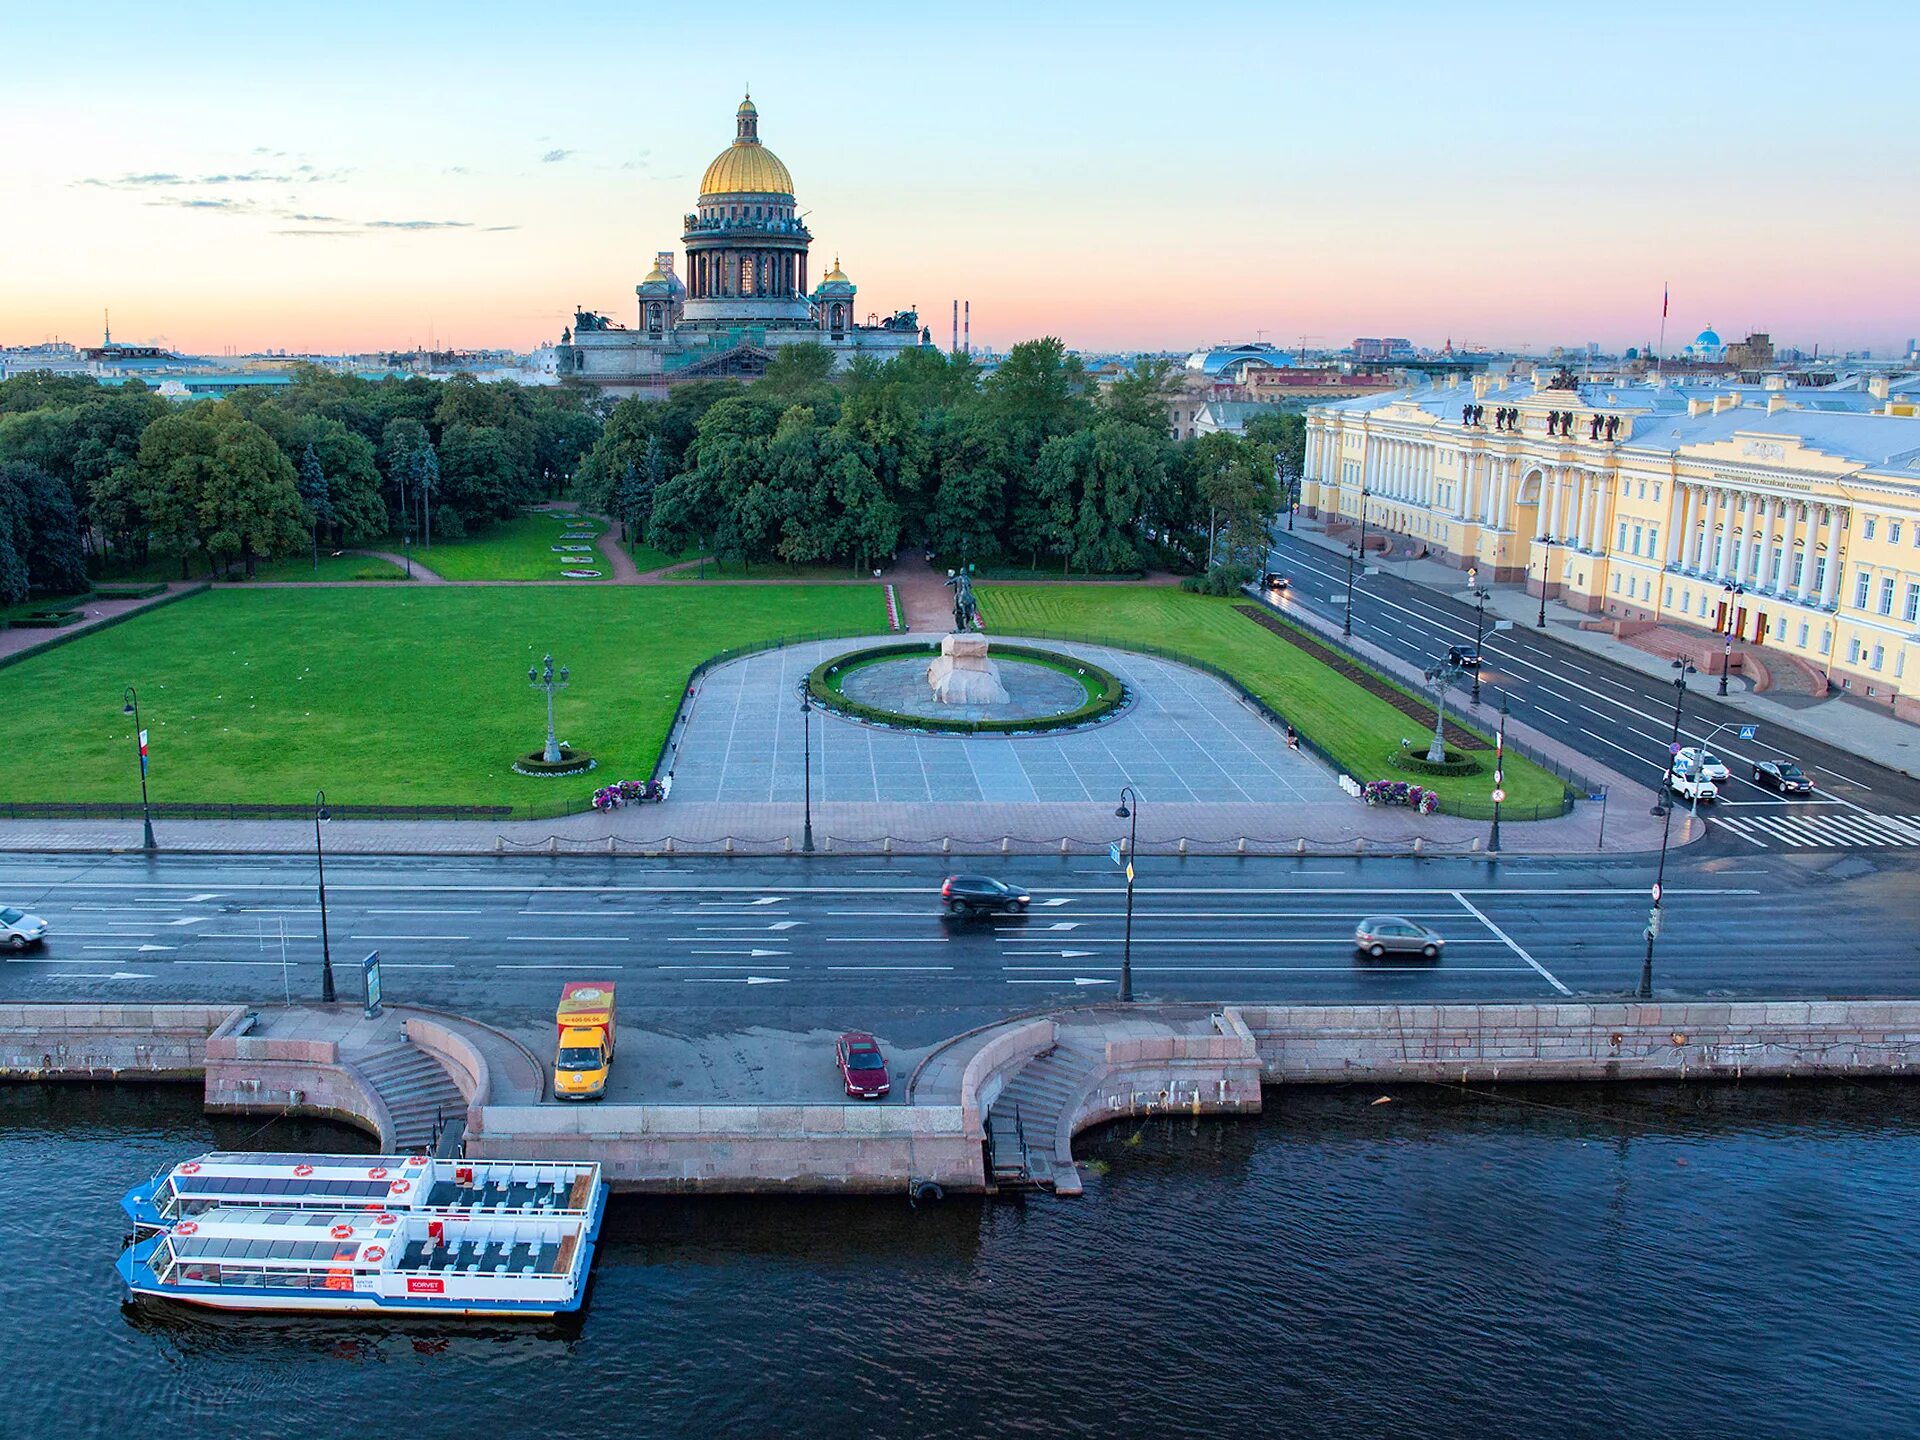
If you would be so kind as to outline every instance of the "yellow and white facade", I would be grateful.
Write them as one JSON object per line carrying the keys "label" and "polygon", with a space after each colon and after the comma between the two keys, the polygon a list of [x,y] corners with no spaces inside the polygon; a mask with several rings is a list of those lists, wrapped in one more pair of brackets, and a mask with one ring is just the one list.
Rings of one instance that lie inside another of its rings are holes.
{"label": "yellow and white facade", "polygon": [[1630,620],[1730,629],[1742,641],[1795,655],[1856,695],[1889,703],[1920,687],[1920,420],[1913,405],[1920,383],[1879,378],[1827,389],[1577,384],[1565,375],[1512,383],[1484,376],[1311,409],[1302,502],[1309,512],[1356,524],[1402,536],[1414,552],[1477,568],[1482,579],[1525,582],[1577,608]]}

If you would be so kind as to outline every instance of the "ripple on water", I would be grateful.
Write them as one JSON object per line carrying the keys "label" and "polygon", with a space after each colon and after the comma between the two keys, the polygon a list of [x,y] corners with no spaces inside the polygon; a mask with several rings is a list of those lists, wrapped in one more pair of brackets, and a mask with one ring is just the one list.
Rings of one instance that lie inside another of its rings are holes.
{"label": "ripple on water", "polygon": [[[126,1185],[191,1149],[239,1142],[257,1127],[203,1118],[192,1090],[0,1088],[0,1137],[15,1214],[0,1235],[12,1316],[5,1434],[253,1436],[293,1418],[308,1435],[360,1432],[371,1416],[432,1415],[432,1433],[549,1434],[557,1403],[631,1433],[1238,1435],[1910,1434],[1920,1395],[1912,1177],[1920,1152],[1920,1103],[1896,1086],[1466,1092],[1414,1088],[1377,1107],[1373,1090],[1275,1093],[1258,1121],[1121,1124],[1082,1138],[1081,1154],[1111,1166],[1082,1201],[956,1202],[916,1211],[896,1201],[625,1200],[610,1213],[588,1313],[574,1324],[531,1327],[296,1321],[123,1310],[111,1263],[124,1226],[116,1202]],[[331,1126],[274,1126],[254,1143],[366,1151],[364,1137]]]}

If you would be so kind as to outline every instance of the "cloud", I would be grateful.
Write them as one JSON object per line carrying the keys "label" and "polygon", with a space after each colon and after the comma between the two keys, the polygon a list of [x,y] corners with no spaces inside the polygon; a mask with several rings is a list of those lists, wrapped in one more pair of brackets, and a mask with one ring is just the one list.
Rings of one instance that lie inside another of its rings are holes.
{"label": "cloud", "polygon": [[376,220],[364,222],[364,228],[371,229],[418,231],[473,228],[473,222],[457,220]]}
{"label": "cloud", "polygon": [[301,213],[288,213],[282,212],[282,217],[293,221],[314,224],[325,224],[338,225],[351,223],[339,217],[315,214]]}
{"label": "cloud", "polygon": [[115,177],[89,177],[76,181],[75,185],[113,189],[139,189],[159,187],[222,186],[264,184],[287,185],[338,181],[351,172],[347,169],[321,171],[310,165],[301,165],[290,171],[251,170],[190,175],[173,172],[130,173]]}
{"label": "cloud", "polygon": [[321,229],[303,228],[277,230],[272,233],[282,236],[350,238],[362,238],[366,232],[351,228]]}
{"label": "cloud", "polygon": [[464,176],[473,173],[468,167],[457,165],[445,167],[443,173],[451,175],[457,175]]}
{"label": "cloud", "polygon": [[251,200],[209,197],[181,197],[157,198],[145,202],[148,206],[169,207],[239,213],[250,211],[255,208]]}
{"label": "cloud", "polygon": [[542,163],[554,163],[563,161],[577,152],[573,149],[555,148],[547,151],[541,157]]}

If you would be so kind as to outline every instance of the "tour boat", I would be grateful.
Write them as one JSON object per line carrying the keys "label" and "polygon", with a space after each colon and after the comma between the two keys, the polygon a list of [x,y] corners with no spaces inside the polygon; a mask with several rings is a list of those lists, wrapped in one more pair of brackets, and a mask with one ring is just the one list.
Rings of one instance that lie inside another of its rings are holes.
{"label": "tour boat", "polygon": [[605,1192],[598,1164],[587,1162],[537,1162],[450,1158],[230,1152],[211,1152],[180,1162],[126,1193],[122,1207],[134,1221],[136,1238],[144,1238],[176,1221],[219,1208],[264,1208],[334,1211],[364,1210],[485,1216],[579,1216],[599,1211]]}
{"label": "tour boat", "polygon": [[172,1300],[223,1311],[272,1312],[439,1314],[459,1316],[550,1316],[579,1309],[605,1204],[598,1200],[589,1213],[512,1213],[468,1214],[261,1207],[218,1207],[175,1222],[122,1251],[116,1267],[133,1296]]}

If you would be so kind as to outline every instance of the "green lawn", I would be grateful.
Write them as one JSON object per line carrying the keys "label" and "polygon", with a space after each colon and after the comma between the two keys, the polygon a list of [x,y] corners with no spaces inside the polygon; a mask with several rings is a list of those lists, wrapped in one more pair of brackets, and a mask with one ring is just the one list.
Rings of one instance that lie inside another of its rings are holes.
{"label": "green lawn", "polygon": [[[335,555],[322,551],[316,570],[311,554],[256,562],[256,582],[328,582],[370,580],[388,581],[407,579],[406,570],[374,556],[343,553]],[[245,583],[235,579],[234,584]]]}
{"label": "green lawn", "polygon": [[739,579],[776,580],[785,582],[840,581],[872,578],[870,571],[859,571],[848,565],[790,565],[778,562],[766,562],[749,565],[708,557],[703,566],[691,564],[666,578],[672,581],[727,580]]}
{"label": "green lawn", "polygon": [[[1378,779],[1408,780],[1437,789],[1449,800],[1485,803],[1491,774],[1429,778],[1394,769],[1386,760],[1406,737],[1420,748],[1431,733],[1431,712],[1423,725],[1233,610],[1236,600],[1199,596],[1162,586],[1060,587],[982,586],[980,595],[987,630],[1014,636],[1035,633],[1157,646],[1208,661],[1228,671],[1361,782]],[[1504,770],[1510,819],[1538,805],[1557,806],[1563,783],[1538,766],[1510,753]]]}
{"label": "green lawn", "polygon": [[[174,604],[0,670],[0,709],[7,743],[0,745],[0,799],[20,801],[138,800],[131,720],[121,714],[122,686],[136,683],[151,742],[151,789],[155,801],[309,803],[318,787],[341,804],[457,803],[544,806],[589,794],[600,783],[647,775],[694,664],[718,651],[788,633],[873,633],[885,627],[878,591],[853,587],[706,587],[460,588],[423,585],[398,589],[221,589]],[[544,742],[544,703],[525,673],[548,650],[572,669],[572,684],[556,701],[560,737],[600,757],[601,768],[584,777],[539,780],[511,773],[512,758]]]}
{"label": "green lawn", "polygon": [[[606,559],[595,550],[578,553],[579,566],[563,566],[564,556],[553,549],[565,534],[600,534],[608,527],[589,517],[537,511],[515,519],[496,523],[468,538],[414,547],[414,558],[448,580],[560,580],[562,568],[593,568],[608,573]],[[382,547],[399,554],[399,540]],[[582,580],[573,582],[585,586],[592,582]],[[592,541],[566,542],[591,545]]]}

